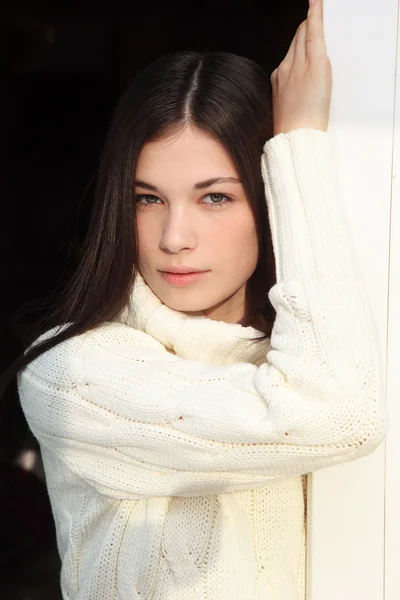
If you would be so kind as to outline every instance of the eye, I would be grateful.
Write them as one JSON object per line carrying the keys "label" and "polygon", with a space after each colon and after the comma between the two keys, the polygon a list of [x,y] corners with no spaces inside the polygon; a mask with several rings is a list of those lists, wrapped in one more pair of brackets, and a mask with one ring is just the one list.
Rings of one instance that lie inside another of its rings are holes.
{"label": "eye", "polygon": [[222,193],[217,192],[213,192],[213,193],[208,194],[201,199],[203,200],[206,198],[210,198],[222,200],[220,199],[225,198],[226,202],[220,202],[222,201],[217,202],[205,203],[213,207],[218,207],[226,205],[228,202],[232,202],[232,199],[228,196]]}
{"label": "eye", "polygon": [[148,202],[150,203],[144,202],[142,202],[140,201],[150,199],[155,200],[159,200],[159,198],[153,195],[143,194],[136,194],[136,203],[144,206],[148,206],[156,203],[154,202]]}

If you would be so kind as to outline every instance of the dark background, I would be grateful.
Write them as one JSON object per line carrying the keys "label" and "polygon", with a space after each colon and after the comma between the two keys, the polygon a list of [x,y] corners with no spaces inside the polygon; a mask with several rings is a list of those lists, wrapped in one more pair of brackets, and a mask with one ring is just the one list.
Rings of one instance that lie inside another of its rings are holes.
{"label": "dark background", "polygon": [[[50,2],[9,0],[0,7],[1,122],[0,127],[0,255],[1,259],[0,310],[0,371],[4,370],[22,350],[12,319],[21,306],[45,295],[56,288],[74,264],[86,231],[93,194],[97,163],[113,107],[135,73],[160,55],[180,49],[229,51],[253,59],[263,67],[268,78],[284,57],[298,26],[307,16],[308,0],[212,0],[150,2],[140,5],[98,1],[93,9],[86,8],[83,2]],[[60,567],[51,512],[43,477],[40,455],[34,441],[29,438],[14,384],[10,386],[1,404],[0,451],[0,600],[61,600],[58,582]]]}

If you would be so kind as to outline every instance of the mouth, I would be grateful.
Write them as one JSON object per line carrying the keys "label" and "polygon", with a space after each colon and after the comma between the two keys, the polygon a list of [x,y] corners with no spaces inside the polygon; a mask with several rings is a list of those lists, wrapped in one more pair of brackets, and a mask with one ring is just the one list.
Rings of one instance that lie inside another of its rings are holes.
{"label": "mouth", "polygon": [[181,286],[188,285],[194,283],[200,279],[204,278],[210,271],[203,271],[180,273],[175,273],[163,271],[160,271],[162,277],[169,283],[176,286]]}
{"label": "mouth", "polygon": [[170,266],[165,269],[160,270],[160,272],[172,273],[177,274],[189,274],[202,272],[206,272],[208,270],[201,270],[186,266],[180,265],[182,266],[174,266]]}

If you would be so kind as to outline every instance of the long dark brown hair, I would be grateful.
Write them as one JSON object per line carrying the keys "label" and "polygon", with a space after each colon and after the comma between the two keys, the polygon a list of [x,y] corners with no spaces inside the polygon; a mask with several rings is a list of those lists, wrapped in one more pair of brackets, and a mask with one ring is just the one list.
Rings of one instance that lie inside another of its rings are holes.
{"label": "long dark brown hair", "polygon": [[[160,57],[136,75],[116,106],[101,157],[93,208],[88,230],[77,267],[66,283],[55,293],[44,315],[22,334],[25,350],[3,374],[0,384],[0,396],[17,373],[38,356],[58,344],[114,318],[127,303],[134,280],[138,261],[137,229],[132,226],[136,221],[134,192],[132,183],[139,154],[145,143],[159,139],[184,126],[190,124],[214,136],[225,148],[231,157],[241,180],[255,219],[259,250],[258,264],[247,285],[246,304],[248,317],[246,325],[252,325],[264,334],[260,340],[270,337],[275,313],[268,297],[269,290],[276,282],[275,265],[260,163],[263,146],[273,135],[271,88],[270,79],[261,67],[248,58],[225,52],[208,52],[180,51]],[[26,350],[38,336],[53,327],[66,324],[57,334],[32,348]]]}

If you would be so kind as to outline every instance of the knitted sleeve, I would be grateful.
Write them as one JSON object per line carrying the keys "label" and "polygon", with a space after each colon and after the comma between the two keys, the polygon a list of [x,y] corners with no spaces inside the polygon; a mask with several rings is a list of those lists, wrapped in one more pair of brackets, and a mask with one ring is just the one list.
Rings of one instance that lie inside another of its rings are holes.
{"label": "knitted sleeve", "polygon": [[245,362],[216,367],[174,356],[150,336],[120,323],[108,323],[60,344],[31,363],[17,378],[22,406],[31,429],[43,447],[56,453],[67,467],[101,492],[119,498],[164,495],[191,496],[235,491],[257,487],[271,479],[299,475],[360,457],[373,451],[384,440],[387,422],[381,364],[375,328],[335,185],[330,145],[323,131],[298,130],[272,138],[264,147],[262,165],[277,267],[277,281],[268,294],[277,314],[265,363],[258,367]]}

